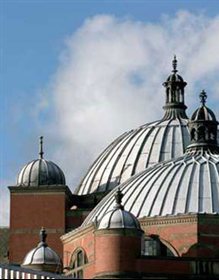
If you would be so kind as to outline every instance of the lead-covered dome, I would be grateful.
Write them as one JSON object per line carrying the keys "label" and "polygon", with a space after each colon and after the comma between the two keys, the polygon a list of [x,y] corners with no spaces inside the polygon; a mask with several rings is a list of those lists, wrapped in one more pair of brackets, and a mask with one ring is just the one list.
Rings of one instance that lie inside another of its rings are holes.
{"label": "lead-covered dome", "polygon": [[[90,168],[77,189],[76,189],[75,193],[79,195],[84,195],[96,192],[105,192],[111,190],[128,179],[128,178],[157,163],[181,156],[185,151],[186,146],[189,144],[188,118],[185,112],[186,108],[187,108],[184,103],[184,88],[186,85],[182,78],[170,80],[168,76],[168,80],[164,84],[166,91],[166,103],[164,107],[165,113],[164,117],[161,120],[146,124],[123,134],[110,144],[96,160]],[[176,68],[176,58],[173,59],[173,75],[178,76]]]}
{"label": "lead-covered dome", "polygon": [[207,97],[207,95],[205,91],[203,90],[200,94],[201,105],[193,114],[191,118],[191,121],[214,121],[215,123],[216,119],[214,112],[206,106],[205,105]]}
{"label": "lead-covered dome", "polygon": [[[158,164],[134,176],[121,185],[120,188],[124,195],[123,200],[123,204],[127,211],[132,212],[136,217],[140,218],[146,216],[159,216],[183,214],[192,212],[197,213],[219,213],[219,149],[217,141],[217,136],[215,134],[215,141],[214,145],[210,143],[199,135],[195,143],[188,146],[185,155],[173,160]],[[113,196],[116,190],[112,190],[97,206],[90,214],[82,225],[90,224],[95,218],[100,219],[108,211],[112,209]],[[218,122],[212,121],[202,121],[202,125],[207,129],[213,124]],[[217,134],[217,126],[216,124],[215,133]]]}
{"label": "lead-covered dome", "polygon": [[98,229],[136,229],[141,230],[141,228],[139,222],[135,216],[131,213],[125,210],[121,202],[123,195],[119,188],[115,194],[116,203],[113,208],[113,209],[109,211],[103,216],[99,222]]}
{"label": "lead-covered dome", "polygon": [[45,160],[43,157],[43,139],[44,138],[40,137],[40,150],[39,155],[40,155],[39,159],[34,160],[25,165],[20,172],[17,179],[17,186],[24,187],[32,187],[44,185],[65,185],[65,177],[63,171],[60,169],[61,168],[51,161]]}
{"label": "lead-covered dome", "polygon": [[46,240],[47,235],[45,230],[43,227],[40,232],[40,235],[41,241],[36,248],[33,249],[26,255],[22,264],[22,267],[28,268],[36,270],[51,272],[56,273],[61,273],[62,269],[62,262],[58,254],[47,245]]}

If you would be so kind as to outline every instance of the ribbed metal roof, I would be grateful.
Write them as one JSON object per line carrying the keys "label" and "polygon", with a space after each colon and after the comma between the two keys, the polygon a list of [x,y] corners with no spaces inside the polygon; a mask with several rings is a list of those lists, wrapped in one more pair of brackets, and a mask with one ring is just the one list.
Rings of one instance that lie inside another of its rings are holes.
{"label": "ribbed metal roof", "polygon": [[99,230],[102,229],[140,229],[140,225],[137,219],[133,214],[129,212],[121,209],[113,209],[105,214],[100,221],[98,228]]}
{"label": "ribbed metal roof", "polygon": [[188,121],[189,120],[180,118],[172,118],[165,120],[156,121],[142,126],[134,130],[128,131],[119,137],[110,145],[103,152],[97,159],[91,167],[76,191],[79,195],[110,190],[135,174],[157,163],[180,156],[184,153],[185,149],[189,142],[189,133],[187,125]]}
{"label": "ribbed metal roof", "polygon": [[[171,160],[156,165],[132,177],[121,185],[119,188],[123,195],[123,204],[126,210],[130,212],[139,218],[146,216],[160,216],[193,213],[219,213],[219,148],[217,138],[219,135],[217,128],[218,123],[213,112],[213,117],[211,121],[209,118],[196,119],[189,122],[189,129],[195,129],[200,126],[203,128],[204,133],[197,133],[196,138],[192,133],[190,137],[192,143],[188,146],[184,155],[176,159]],[[97,206],[89,215],[82,225],[86,225],[95,220],[100,220],[104,214],[112,209],[113,196],[116,190],[112,190]],[[209,142],[209,130],[212,133]],[[204,102],[201,107],[205,107]]]}
{"label": "ribbed metal roof", "polygon": [[61,264],[61,260],[57,253],[49,247],[39,246],[30,251],[26,256],[23,262],[22,266],[26,266],[43,264],[60,266]]}
{"label": "ribbed metal roof", "polygon": [[[144,171],[134,176],[119,187],[124,195],[123,200],[123,204],[126,210],[129,211],[139,218],[146,216],[153,216],[157,215],[162,216],[170,214],[173,215],[192,212],[199,213],[219,213],[219,154],[211,154],[207,152],[193,155],[187,155],[174,160],[159,164]],[[114,189],[103,199],[84,221],[83,225],[87,225],[96,218],[99,220],[106,212],[112,209],[113,199],[116,189]]]}
{"label": "ribbed metal roof", "polygon": [[42,265],[47,265],[54,266],[54,271],[59,272],[62,265],[62,264],[61,260],[57,253],[49,247],[48,246],[46,242],[46,238],[47,236],[46,232],[44,228],[42,228],[40,232],[41,241],[36,248],[33,249],[26,255],[22,264],[22,266],[26,267],[30,267],[34,268],[35,266]]}
{"label": "ribbed metal roof", "polygon": [[121,204],[123,195],[120,189],[118,189],[115,194],[115,198],[116,202],[114,205],[113,209],[109,211],[105,214],[103,216],[99,222],[98,227],[99,231],[101,229],[136,229],[141,230],[140,224],[136,217],[131,213],[125,210],[124,211],[124,206]]}
{"label": "ribbed metal roof", "polygon": [[17,181],[17,186],[28,187],[44,185],[65,185],[65,177],[63,172],[56,164],[51,161],[50,161],[43,159],[37,159],[30,162],[24,166],[18,176]]}

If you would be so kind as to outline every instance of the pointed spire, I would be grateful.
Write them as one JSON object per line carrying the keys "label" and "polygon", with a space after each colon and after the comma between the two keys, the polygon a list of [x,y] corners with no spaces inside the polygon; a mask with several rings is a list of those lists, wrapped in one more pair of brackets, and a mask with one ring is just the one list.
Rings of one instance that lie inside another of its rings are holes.
{"label": "pointed spire", "polygon": [[44,155],[43,148],[43,136],[41,136],[39,142],[39,155],[40,159],[43,159],[43,153]]}
{"label": "pointed spire", "polygon": [[124,195],[122,193],[119,187],[115,194],[115,199],[116,203],[115,208],[119,209],[123,209],[123,205],[120,203],[122,203],[122,199]]}
{"label": "pointed spire", "polygon": [[177,67],[177,62],[176,55],[174,55],[174,58],[172,62],[173,70],[172,71],[174,74],[178,72]]}
{"label": "pointed spire", "polygon": [[207,99],[207,95],[205,91],[206,90],[202,90],[199,96],[200,97],[200,101],[203,107],[204,106],[205,106],[206,101]]}

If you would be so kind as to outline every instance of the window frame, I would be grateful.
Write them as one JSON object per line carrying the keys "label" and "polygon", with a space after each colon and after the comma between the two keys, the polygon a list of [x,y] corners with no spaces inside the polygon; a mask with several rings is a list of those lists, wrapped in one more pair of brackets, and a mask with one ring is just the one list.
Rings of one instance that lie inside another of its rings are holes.
{"label": "window frame", "polygon": [[[70,275],[74,277],[74,278],[78,278],[82,279],[83,277],[84,268],[85,266],[88,262],[87,256],[84,249],[80,247],[81,248],[78,248],[72,253],[69,265],[69,271],[68,275]],[[81,257],[80,255],[81,253]]]}

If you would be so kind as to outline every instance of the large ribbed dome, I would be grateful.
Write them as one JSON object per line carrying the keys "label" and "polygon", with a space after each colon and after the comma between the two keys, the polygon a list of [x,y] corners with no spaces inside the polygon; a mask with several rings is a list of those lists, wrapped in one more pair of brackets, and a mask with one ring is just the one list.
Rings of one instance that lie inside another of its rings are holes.
{"label": "large ribbed dome", "polygon": [[[199,213],[219,213],[219,155],[202,154],[194,156],[189,155],[152,167],[131,178],[126,182],[119,186],[124,195],[123,199],[123,203],[126,210],[132,212],[136,217],[140,218],[146,216],[154,216],[156,215],[163,216],[168,214],[173,215],[192,212]],[[84,225],[88,224],[96,218],[99,220],[106,212],[112,210],[115,190],[110,192],[97,206],[90,214],[85,221]]]}
{"label": "large ribbed dome", "polygon": [[[212,142],[209,143],[208,138],[202,136],[202,134],[197,134],[196,141],[191,137],[192,144],[188,146],[185,155],[173,160],[158,164],[134,176],[121,185],[120,188],[124,195],[123,200],[123,204],[127,211],[132,212],[136,217],[173,215],[182,214],[193,212],[198,213],[219,213],[219,149],[217,141],[217,121],[202,120],[201,124],[207,131],[213,127]],[[84,226],[96,219],[101,219],[102,215],[112,209],[113,196],[116,190],[112,190],[97,206],[90,214],[84,222]],[[201,122],[191,121],[188,128],[198,126]]]}
{"label": "large ribbed dome", "polygon": [[20,172],[17,179],[17,186],[26,187],[34,187],[44,185],[65,185],[65,177],[63,172],[56,164],[51,161],[46,160],[43,158],[42,141],[42,136],[40,139],[40,155],[39,159],[34,160],[25,165]]}
{"label": "large ribbed dome", "polygon": [[[166,103],[164,107],[165,113],[163,119],[141,126],[138,128],[125,133],[116,139],[112,144],[108,146],[92,165],[84,178],[75,192],[77,195],[84,195],[96,192],[103,192],[111,190],[118,185],[122,183],[135,174],[157,163],[181,156],[189,142],[188,119],[185,112],[186,108],[187,108],[184,103],[184,88],[186,84],[181,77],[176,79],[170,79],[170,75],[164,85],[166,89]],[[178,76],[176,68],[176,60],[174,57],[173,64],[174,72],[171,76]]]}
{"label": "large ribbed dome", "polygon": [[172,119],[158,121],[145,125],[125,133],[115,140],[97,159],[91,167],[81,183],[76,193],[80,195],[91,193],[96,191],[100,192],[110,190],[122,183],[135,174],[157,163],[180,156],[184,153],[185,149],[189,142],[189,134],[187,124],[188,123],[187,119],[178,118],[176,119],[170,118]]}

